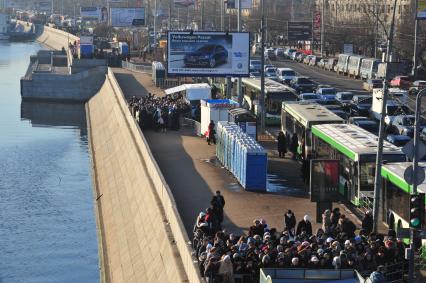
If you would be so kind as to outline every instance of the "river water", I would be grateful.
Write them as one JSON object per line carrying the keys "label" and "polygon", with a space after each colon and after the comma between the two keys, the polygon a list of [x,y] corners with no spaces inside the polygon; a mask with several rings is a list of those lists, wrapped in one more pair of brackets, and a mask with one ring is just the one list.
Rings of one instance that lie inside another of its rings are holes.
{"label": "river water", "polygon": [[93,203],[87,135],[83,105],[40,103],[21,103],[20,90],[20,77],[24,75],[28,65],[30,56],[42,47],[35,43],[0,43],[0,282],[99,282],[97,237]]}

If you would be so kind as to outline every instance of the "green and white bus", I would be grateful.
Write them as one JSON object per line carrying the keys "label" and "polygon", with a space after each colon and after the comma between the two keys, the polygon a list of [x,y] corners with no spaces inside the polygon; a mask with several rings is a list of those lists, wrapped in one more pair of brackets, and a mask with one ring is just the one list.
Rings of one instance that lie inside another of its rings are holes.
{"label": "green and white bus", "polygon": [[[312,154],[313,158],[322,159],[336,159],[340,160],[339,176],[339,190],[344,199],[358,206],[363,206],[362,199],[372,199],[373,195],[375,172],[375,165],[377,149],[377,136],[353,124],[326,124],[312,126],[313,141]],[[400,148],[384,141],[383,158],[384,162],[402,162],[406,161],[405,155]]]}
{"label": "green and white bus", "polygon": [[[297,101],[297,93],[294,89],[270,79],[265,78],[265,106],[266,111],[265,124],[268,125],[280,125],[281,106],[283,101]],[[250,110],[257,115],[257,109],[256,104],[258,103],[261,91],[260,78],[242,78],[242,84],[243,90],[245,103],[248,105]]]}
{"label": "green and white bus", "polygon": [[299,146],[299,154],[302,154],[302,147],[305,147],[303,158],[307,158],[311,152],[312,142],[312,136],[311,129],[313,125],[324,124],[341,124],[345,122],[343,119],[325,107],[321,105],[311,102],[312,103],[302,102],[282,102],[281,119],[281,129],[286,135],[288,142],[295,132],[298,136]]}
{"label": "green and white bus", "polygon": [[[396,231],[400,228],[409,228],[409,206],[410,194],[412,191],[412,186],[407,183],[404,178],[404,173],[407,168],[413,164],[410,162],[402,162],[398,163],[393,163],[383,164],[381,173],[382,179],[383,207],[382,205],[383,218],[388,226]],[[425,181],[417,187],[418,193],[426,193],[426,183]],[[426,162],[419,162],[419,167],[423,167],[423,170],[426,170]]]}

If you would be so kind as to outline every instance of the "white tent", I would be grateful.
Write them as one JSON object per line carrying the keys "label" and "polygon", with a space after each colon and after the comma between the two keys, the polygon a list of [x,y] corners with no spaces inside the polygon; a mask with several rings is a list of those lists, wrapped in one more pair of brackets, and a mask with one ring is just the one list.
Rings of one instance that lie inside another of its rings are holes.
{"label": "white tent", "polygon": [[209,84],[205,83],[201,83],[197,84],[185,84],[175,87],[164,90],[167,95],[180,92],[185,92],[185,96],[188,101],[197,100],[202,100],[211,99],[211,87]]}

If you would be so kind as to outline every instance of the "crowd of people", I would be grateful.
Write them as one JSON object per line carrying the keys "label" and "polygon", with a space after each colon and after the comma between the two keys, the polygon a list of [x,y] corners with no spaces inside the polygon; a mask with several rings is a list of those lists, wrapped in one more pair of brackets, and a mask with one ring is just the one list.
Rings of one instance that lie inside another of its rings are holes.
{"label": "crowd of people", "polygon": [[[283,218],[283,230],[278,230],[269,226],[265,219],[255,219],[247,235],[238,235],[222,230],[223,212],[225,201],[218,191],[206,211],[200,212],[195,223],[193,244],[194,255],[197,259],[200,273],[206,282],[210,283],[215,282],[235,283],[236,273],[247,277],[258,283],[260,268],[297,268],[320,269],[355,269],[364,274],[370,275],[372,282],[385,282],[385,271],[387,265],[404,266],[404,244],[396,238],[396,232],[390,229],[387,235],[372,233],[372,221],[371,214],[367,212],[358,234],[356,225],[337,208],[325,211],[322,216],[322,226],[314,232],[310,218],[307,214],[298,223],[293,212],[288,209]],[[395,276],[402,276],[402,272],[397,272]]]}
{"label": "crowd of people", "polygon": [[150,93],[145,97],[139,98],[133,97],[129,102],[130,111],[137,121],[142,130],[149,129],[154,129],[164,132],[168,130],[179,130],[181,117],[191,115],[191,105],[185,100],[181,94],[172,94],[162,97],[154,96]]}

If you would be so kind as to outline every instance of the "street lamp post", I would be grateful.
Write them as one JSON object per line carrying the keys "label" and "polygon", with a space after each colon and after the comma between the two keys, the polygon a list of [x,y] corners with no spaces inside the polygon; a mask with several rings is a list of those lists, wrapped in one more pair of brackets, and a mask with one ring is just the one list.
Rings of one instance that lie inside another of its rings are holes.
{"label": "street lamp post", "polygon": [[[238,77],[237,84],[238,103],[241,105],[242,105],[243,99],[242,86],[242,82],[241,78],[239,78]],[[237,20],[238,24],[237,25],[238,32],[241,32],[241,0],[238,0],[237,3],[238,3]]]}
{"label": "street lamp post", "polygon": [[264,25],[265,17],[265,4],[266,0],[262,0],[261,15],[261,91],[259,99],[258,110],[258,114],[260,114],[260,133],[264,133],[265,129],[265,74],[264,70],[265,62],[265,58],[264,54],[265,50],[265,29]]}

